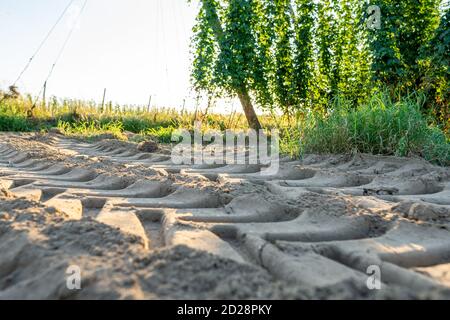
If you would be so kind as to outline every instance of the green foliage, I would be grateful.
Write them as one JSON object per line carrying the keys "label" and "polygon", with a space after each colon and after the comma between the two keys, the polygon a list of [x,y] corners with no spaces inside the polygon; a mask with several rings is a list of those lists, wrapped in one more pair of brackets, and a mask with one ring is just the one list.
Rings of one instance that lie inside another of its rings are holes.
{"label": "green foliage", "polygon": [[254,26],[255,35],[257,44],[256,49],[256,60],[259,67],[254,71],[253,90],[258,93],[255,98],[259,105],[267,109],[272,107],[274,103],[274,96],[272,83],[274,83],[274,80],[276,68],[273,62],[273,51],[272,49],[276,38],[275,25],[276,6],[274,1],[260,0],[255,0],[253,9],[256,19]]}
{"label": "green foliage", "polygon": [[308,0],[296,0],[295,2],[296,12],[293,17],[295,34],[294,39],[295,46],[294,57],[294,68],[293,81],[295,86],[298,102],[297,107],[300,107],[308,105],[309,91],[311,84],[313,73],[314,52],[313,39],[314,17],[316,6],[314,3]]}
{"label": "green foliage", "polygon": [[47,120],[43,123],[38,123],[32,119],[30,119],[26,116],[26,112],[24,108],[26,101],[21,99],[15,98],[17,99],[12,99],[4,100],[0,102],[0,131],[10,131],[17,132],[15,131],[27,132],[31,131],[36,130],[41,127],[47,127],[52,125]]}
{"label": "green foliage", "polygon": [[439,22],[439,8],[440,0],[421,0],[409,1],[382,0],[373,2],[380,7],[382,15],[382,25],[381,30],[373,30],[371,33],[371,47],[374,57],[373,70],[375,74],[376,80],[388,85],[401,88],[404,92],[418,89],[422,77],[421,72],[418,67],[422,49],[432,38],[435,30]]}
{"label": "green foliage", "polygon": [[15,132],[18,131],[25,132],[30,131],[33,129],[33,125],[27,120],[26,116],[18,114],[11,114],[5,113],[2,111],[0,111],[0,131],[4,132],[5,131],[11,131]]}
{"label": "green foliage", "polygon": [[254,31],[254,27],[257,23],[253,0],[230,0],[224,14],[224,35],[221,40],[220,47],[221,48],[215,68],[217,83],[229,93],[240,91],[242,87],[248,88],[252,88],[254,83],[254,77],[260,67],[258,64],[257,43]]}
{"label": "green foliage", "polygon": [[[209,0],[205,0],[199,12],[192,45],[194,54],[193,67],[194,88],[201,92],[214,93],[218,96],[238,92],[243,88],[248,89],[261,108],[268,109],[278,109],[291,114],[294,110],[309,108],[325,108],[337,94],[344,94],[356,104],[364,99],[370,90],[370,61],[367,42],[367,32],[363,27],[362,18],[363,6],[359,0],[328,0],[317,2],[310,0],[229,0],[221,2]],[[220,37],[214,37],[215,30],[219,30]],[[217,12],[222,12],[219,19]],[[215,12],[214,20],[210,17]]]}
{"label": "green foliage", "polygon": [[368,103],[360,106],[356,109],[350,108],[348,102],[342,100],[334,105],[327,115],[323,116],[316,113],[309,116],[302,127],[301,149],[305,152],[332,153],[346,153],[354,151],[365,153],[404,156],[418,155],[442,165],[450,165],[450,144],[442,131],[436,127],[429,126],[426,119],[420,111],[424,100],[423,96],[404,98],[396,102],[392,101],[389,94],[381,93],[373,96]]}
{"label": "green foliage", "polygon": [[276,10],[276,14],[274,20],[275,31],[276,35],[274,61],[276,70],[275,75],[275,90],[276,100],[284,112],[288,112],[288,108],[296,104],[296,98],[297,98],[295,85],[293,81],[294,69],[292,40],[293,36],[293,28],[291,20],[291,13],[290,0],[274,0]]}
{"label": "green foliage", "polygon": [[[204,0],[199,13],[193,41],[194,54],[193,75],[195,89],[220,96],[233,94],[243,88],[248,90],[262,109],[281,110],[286,114],[292,114],[299,110],[305,111],[311,109],[325,111],[336,98],[344,96],[354,107],[368,100],[372,91],[388,86],[392,93],[399,92],[403,94],[424,90],[428,98],[424,108],[433,111],[441,124],[447,122],[448,106],[448,13],[443,15],[438,29],[440,0],[419,0],[409,1],[387,0],[372,1],[348,0]],[[381,29],[369,30],[366,23],[368,7],[373,4],[381,8]],[[438,103],[438,113],[432,103]]]}
{"label": "green foliage", "polygon": [[[215,62],[217,58],[218,46],[215,40],[214,33],[208,22],[209,17],[207,15],[212,11],[206,11],[204,6],[201,6],[199,13],[196,19],[196,24],[193,29],[194,35],[192,39],[192,48],[194,53],[194,57],[192,71],[192,80],[195,90],[200,91],[205,91],[209,94],[212,94],[216,88],[213,75],[214,71]],[[217,1],[207,1],[213,8],[217,8]]]}
{"label": "green foliage", "polygon": [[336,92],[336,74],[337,66],[335,55],[335,47],[337,28],[335,19],[332,16],[334,10],[333,1],[331,0],[325,0],[318,3],[318,21],[316,33],[316,39],[318,46],[317,51],[318,53],[316,71],[315,76],[317,80],[316,81],[315,91],[317,91],[316,102],[320,105],[326,105],[331,98],[334,90]]}
{"label": "green foliage", "polygon": [[433,38],[427,46],[422,51],[422,59],[420,65],[424,73],[422,88],[430,99],[430,105],[427,110],[442,124],[449,133],[450,131],[450,112],[449,108],[450,100],[450,16],[450,7],[442,14],[440,24],[434,34]]}
{"label": "green foliage", "polygon": [[367,29],[363,13],[366,8],[363,1],[355,0],[341,0],[337,9],[338,21],[338,39],[336,43],[335,71],[335,75],[332,89],[334,90],[333,97],[339,96],[343,96],[355,106],[367,100],[371,92],[371,74],[370,70],[371,66],[371,59],[368,51],[367,34]]}
{"label": "green foliage", "polygon": [[92,121],[72,123],[66,122],[59,120],[57,124],[57,128],[64,134],[68,136],[75,137],[79,137],[86,138],[92,140],[101,139],[107,137],[113,139],[124,140],[126,139],[122,132],[123,132],[123,124],[120,122],[107,122],[103,123],[100,121]]}
{"label": "green foliage", "polygon": [[141,133],[142,136],[148,136],[157,141],[161,143],[166,143],[168,144],[172,142],[172,135],[176,129],[177,128],[171,127],[161,127],[157,128],[151,128]]}

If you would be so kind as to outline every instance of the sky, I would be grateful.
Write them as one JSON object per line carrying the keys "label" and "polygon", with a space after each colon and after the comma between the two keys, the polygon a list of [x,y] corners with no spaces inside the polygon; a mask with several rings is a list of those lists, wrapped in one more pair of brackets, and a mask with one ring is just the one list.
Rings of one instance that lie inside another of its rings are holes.
{"label": "sky", "polygon": [[[151,94],[154,106],[168,106],[181,107],[185,98],[187,107],[192,107],[195,95],[191,92],[189,80],[191,55],[189,44],[195,19],[199,6],[198,0],[148,0],[89,0],[80,19],[76,21],[85,0],[76,0],[70,8],[18,84],[20,91],[37,95],[71,28],[75,28],[72,36],[47,85],[47,96],[53,95],[63,98],[77,98],[101,102],[104,88],[108,89],[106,100],[114,103],[147,105]],[[4,89],[13,83],[31,56],[69,3],[69,0],[0,0],[0,38],[2,43],[0,53],[0,88]]]}

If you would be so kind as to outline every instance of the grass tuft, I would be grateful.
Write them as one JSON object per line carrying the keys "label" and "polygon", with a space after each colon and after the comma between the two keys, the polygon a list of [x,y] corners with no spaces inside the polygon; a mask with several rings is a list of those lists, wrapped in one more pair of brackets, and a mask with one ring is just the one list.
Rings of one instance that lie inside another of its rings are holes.
{"label": "grass tuft", "polygon": [[428,124],[427,120],[421,112],[421,97],[407,97],[398,102],[393,102],[383,93],[375,95],[367,104],[362,105],[356,109],[350,109],[343,105],[337,105],[325,116],[315,113],[310,114],[303,124],[300,145],[298,153],[342,153],[357,152],[381,155],[408,156],[421,156],[430,161],[443,165],[450,165],[450,144],[443,131],[436,127]]}

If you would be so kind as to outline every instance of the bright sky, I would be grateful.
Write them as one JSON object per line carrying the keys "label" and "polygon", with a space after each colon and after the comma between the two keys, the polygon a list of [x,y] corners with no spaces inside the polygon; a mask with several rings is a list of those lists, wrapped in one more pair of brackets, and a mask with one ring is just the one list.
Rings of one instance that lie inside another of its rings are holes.
{"label": "bright sky", "polygon": [[[107,87],[107,100],[124,104],[147,104],[150,94],[154,95],[153,103],[159,106],[181,106],[187,96],[187,105],[192,107],[194,94],[190,91],[189,74],[191,56],[189,42],[198,7],[198,0],[156,0],[89,0],[80,21],[75,22],[84,0],[76,0],[18,85],[21,91],[37,94],[67,36],[72,26],[76,23],[76,28],[48,84],[47,96],[55,95],[59,97],[90,99],[100,102],[103,94],[103,89]],[[0,88],[4,89],[14,81],[30,57],[68,4],[70,0],[0,0],[0,37],[2,44],[0,52]]]}

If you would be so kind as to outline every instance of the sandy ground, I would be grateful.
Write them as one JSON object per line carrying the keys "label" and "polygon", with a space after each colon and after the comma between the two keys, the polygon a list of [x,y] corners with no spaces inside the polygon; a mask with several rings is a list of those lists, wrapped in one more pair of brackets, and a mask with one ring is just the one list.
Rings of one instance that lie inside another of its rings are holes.
{"label": "sandy ground", "polygon": [[[364,155],[310,156],[298,161],[284,159],[278,173],[267,177],[260,174],[261,167],[253,165],[205,166],[172,165],[167,150],[150,153],[140,152],[135,144],[110,140],[90,144],[54,135],[24,134],[0,134],[0,299],[330,299],[450,299],[450,169],[434,166],[420,159],[405,159]],[[81,271],[81,291],[67,288],[68,269],[76,265]],[[371,275],[366,271],[374,266],[380,269],[381,290],[370,290],[367,285]]]}

